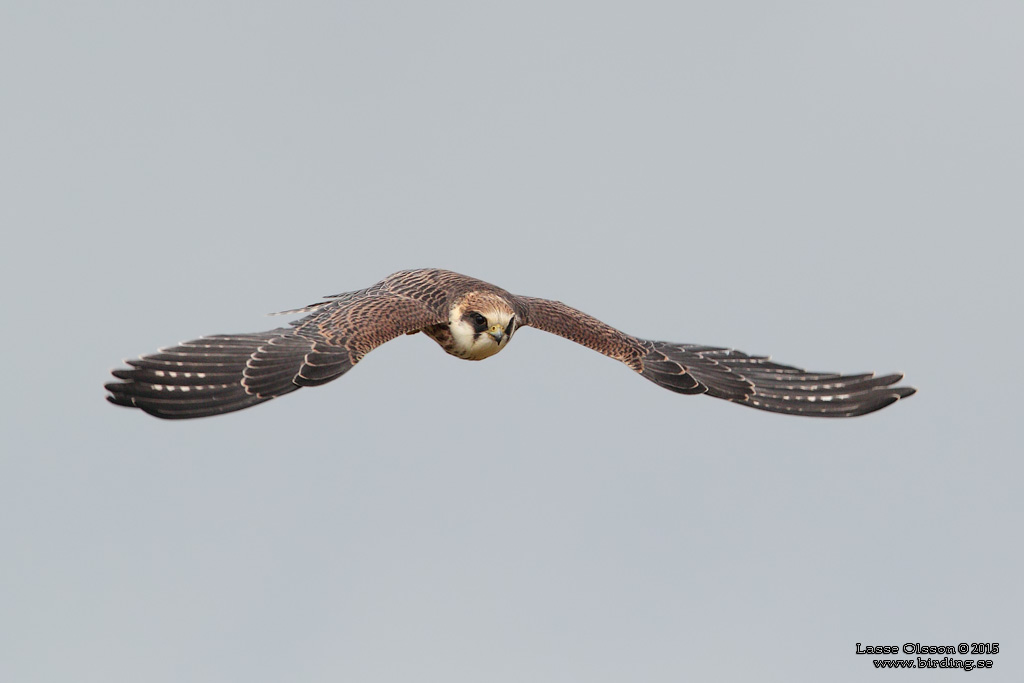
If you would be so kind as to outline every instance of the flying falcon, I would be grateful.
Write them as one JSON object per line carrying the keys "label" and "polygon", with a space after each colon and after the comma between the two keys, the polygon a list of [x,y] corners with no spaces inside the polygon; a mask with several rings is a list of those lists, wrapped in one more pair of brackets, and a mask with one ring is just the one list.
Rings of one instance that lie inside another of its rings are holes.
{"label": "flying falcon", "polygon": [[448,353],[465,360],[482,360],[502,351],[519,328],[529,326],[567,338],[621,362],[645,378],[669,390],[684,394],[705,394],[766,411],[820,417],[850,417],[870,413],[916,393],[914,387],[894,386],[904,375],[842,374],[807,371],[727,348],[639,339],[557,301],[515,295],[488,283],[443,269],[402,270],[365,289],[326,297],[326,301],[284,313],[310,313],[289,326],[258,333],[207,336],[125,362],[132,367],[112,371],[119,381],[106,384],[112,404],[138,408],[157,417],[171,419],[195,418],[242,410],[304,387],[324,384],[343,375],[374,348],[403,334],[425,333]]}

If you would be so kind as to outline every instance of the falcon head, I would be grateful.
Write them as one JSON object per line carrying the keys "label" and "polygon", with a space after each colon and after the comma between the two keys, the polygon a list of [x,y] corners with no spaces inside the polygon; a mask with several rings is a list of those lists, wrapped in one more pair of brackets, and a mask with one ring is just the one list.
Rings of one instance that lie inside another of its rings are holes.
{"label": "falcon head", "polygon": [[470,360],[481,360],[497,353],[507,344],[517,325],[513,308],[505,299],[491,292],[470,292],[457,300],[451,309],[448,325],[454,348],[450,352],[462,358]]}

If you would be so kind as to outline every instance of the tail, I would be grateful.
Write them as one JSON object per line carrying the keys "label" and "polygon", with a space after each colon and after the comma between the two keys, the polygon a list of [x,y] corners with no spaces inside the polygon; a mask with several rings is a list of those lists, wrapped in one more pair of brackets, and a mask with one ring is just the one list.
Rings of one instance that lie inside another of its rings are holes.
{"label": "tail", "polygon": [[114,370],[112,374],[121,381],[105,384],[110,394],[107,399],[114,404],[138,408],[154,416],[167,419],[197,418],[231,412],[250,407],[306,386],[319,385],[335,379],[351,368],[353,363],[347,350],[296,334],[292,328],[281,328],[260,333],[210,336],[186,342],[140,358],[126,361],[130,368]]}
{"label": "tail", "polygon": [[893,386],[904,377],[899,373],[879,376],[869,373],[849,375],[813,372],[773,362],[768,357],[752,356],[731,349],[664,342],[650,342],[654,347],[642,360],[642,375],[662,387],[684,394],[705,394],[765,411],[821,417],[853,417],[877,411],[915,393],[915,387]]}

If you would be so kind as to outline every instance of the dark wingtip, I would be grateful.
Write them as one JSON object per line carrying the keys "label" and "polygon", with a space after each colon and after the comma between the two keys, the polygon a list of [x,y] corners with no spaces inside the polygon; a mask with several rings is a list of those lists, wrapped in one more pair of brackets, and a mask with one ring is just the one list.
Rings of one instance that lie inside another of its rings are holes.
{"label": "dark wingtip", "polygon": [[914,387],[906,386],[908,387],[898,387],[894,388],[899,392],[899,398],[906,398],[913,395],[917,393],[918,389]]}
{"label": "dark wingtip", "polygon": [[[892,387],[885,390],[880,389],[876,389],[877,395],[871,400],[866,402],[857,410],[849,415],[853,417],[874,413],[916,393],[917,388],[906,386],[908,387]],[[902,379],[902,375],[899,375],[897,380]]]}
{"label": "dark wingtip", "polygon": [[[115,405],[127,407],[136,407],[130,397],[116,393],[111,393],[105,397],[107,401]],[[110,390],[108,384],[107,388]]]}

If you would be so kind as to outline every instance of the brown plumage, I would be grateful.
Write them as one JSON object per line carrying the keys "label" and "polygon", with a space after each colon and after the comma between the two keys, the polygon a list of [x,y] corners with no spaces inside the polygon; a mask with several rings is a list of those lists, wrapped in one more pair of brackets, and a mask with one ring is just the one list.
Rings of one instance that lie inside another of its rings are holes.
{"label": "brown plumage", "polygon": [[469,360],[481,360],[502,350],[518,327],[529,326],[562,336],[617,360],[662,387],[684,394],[702,393],[766,411],[824,417],[851,417],[876,411],[916,392],[912,387],[894,386],[903,375],[813,373],[726,348],[646,340],[633,337],[558,301],[517,296],[488,283],[445,270],[423,269],[397,272],[367,289],[326,297],[327,301],[285,313],[310,313],[290,326],[259,333],[208,336],[126,362],[130,367],[112,372],[119,381],[106,384],[110,401],[168,419],[200,417],[241,410],[303,387],[324,384],[344,374],[372,349],[400,335],[422,332],[437,341],[447,353]]}

